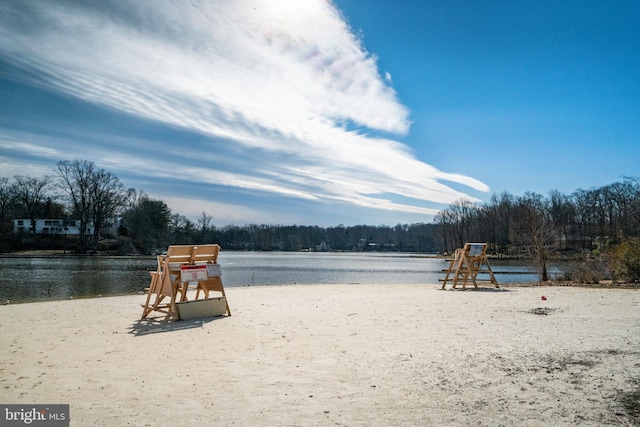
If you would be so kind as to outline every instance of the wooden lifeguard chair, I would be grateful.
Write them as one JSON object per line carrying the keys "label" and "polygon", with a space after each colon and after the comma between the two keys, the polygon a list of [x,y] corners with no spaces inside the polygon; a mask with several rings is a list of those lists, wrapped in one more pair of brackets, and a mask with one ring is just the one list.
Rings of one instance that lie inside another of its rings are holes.
{"label": "wooden lifeguard chair", "polygon": [[[487,243],[466,243],[463,249],[456,249],[454,258],[449,260],[449,266],[448,270],[442,270],[447,273],[443,281],[442,289],[446,289],[446,285],[449,281],[453,282],[452,288],[455,289],[459,282],[463,283],[461,288],[465,289],[469,279],[473,282],[474,288],[478,288],[476,277],[481,273],[487,273],[489,276],[489,283],[493,284],[497,289],[499,286],[486,255]],[[483,265],[486,266],[486,270],[482,269]]]}
{"label": "wooden lifeguard chair", "polygon": [[[153,311],[161,312],[174,319],[184,319],[194,316],[206,315],[208,313],[217,313],[231,315],[224,288],[222,284],[220,266],[216,261],[221,247],[215,244],[206,245],[174,245],[169,247],[166,255],[159,256],[157,270],[150,272],[151,282],[145,304],[142,304],[143,310],[142,318],[146,318]],[[195,296],[188,296],[190,283],[196,285]],[[219,293],[220,297],[213,298],[209,296],[211,292]],[[204,299],[199,296],[202,292]]]}

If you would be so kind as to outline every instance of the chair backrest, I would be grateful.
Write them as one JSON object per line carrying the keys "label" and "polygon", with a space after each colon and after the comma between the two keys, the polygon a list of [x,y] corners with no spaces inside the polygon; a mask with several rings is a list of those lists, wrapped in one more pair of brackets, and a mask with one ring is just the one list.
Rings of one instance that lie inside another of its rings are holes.
{"label": "chair backrest", "polygon": [[184,264],[207,263],[216,263],[220,248],[218,244],[196,245],[177,245],[169,246],[166,257],[166,262],[169,264]]}
{"label": "chair backrest", "polygon": [[484,255],[486,251],[486,248],[487,244],[485,243],[466,243],[464,248],[468,255],[472,257],[478,257]]}
{"label": "chair backrest", "polygon": [[471,270],[475,271],[479,270],[481,265],[485,258],[486,254],[487,243],[466,243],[464,249],[464,250],[467,255],[469,265],[468,266]]}
{"label": "chair backrest", "polygon": [[169,247],[167,251],[166,258],[167,262],[172,263],[191,263],[191,259],[192,251],[193,246],[187,245],[174,245]]}
{"label": "chair backrest", "polygon": [[220,249],[219,245],[215,244],[211,244],[207,245],[202,245],[194,246],[193,248],[191,261],[195,264],[196,263],[217,263],[217,259]]}

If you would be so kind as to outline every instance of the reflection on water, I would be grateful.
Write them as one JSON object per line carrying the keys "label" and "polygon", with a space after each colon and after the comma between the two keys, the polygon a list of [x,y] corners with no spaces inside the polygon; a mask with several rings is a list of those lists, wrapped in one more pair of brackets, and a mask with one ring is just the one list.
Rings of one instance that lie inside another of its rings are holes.
{"label": "reflection on water", "polygon": [[143,290],[149,281],[148,271],[155,268],[155,260],[150,257],[41,257],[11,258],[0,258],[0,268],[2,272],[0,279],[0,298],[14,301],[60,299],[105,295],[131,294]]}
{"label": "reflection on water", "polygon": [[[219,259],[223,272],[223,282],[225,287],[255,285],[320,284],[347,284],[360,283],[383,284],[435,284],[445,276],[441,271],[449,265],[441,258],[422,257],[410,254],[344,253],[254,252],[221,252]],[[143,291],[149,284],[149,271],[156,268],[155,257],[69,257],[12,257],[0,258],[0,299],[15,302],[117,295],[133,294]],[[490,260],[499,283],[525,282],[536,281],[535,267],[519,261]],[[561,274],[560,269],[551,266],[550,275]]]}

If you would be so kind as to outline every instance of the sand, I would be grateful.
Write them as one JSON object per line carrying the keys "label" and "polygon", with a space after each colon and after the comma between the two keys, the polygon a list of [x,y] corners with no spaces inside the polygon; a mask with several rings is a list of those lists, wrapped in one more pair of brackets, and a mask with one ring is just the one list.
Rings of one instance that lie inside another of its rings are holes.
{"label": "sand", "polygon": [[0,306],[0,403],[70,404],[71,426],[208,426],[438,426],[472,425],[487,426],[638,425],[640,418],[632,413],[640,388],[640,290],[563,287],[517,287],[460,291],[440,291],[437,285],[301,285],[233,288],[226,289],[233,316],[167,323],[162,317],[140,320],[143,295]]}

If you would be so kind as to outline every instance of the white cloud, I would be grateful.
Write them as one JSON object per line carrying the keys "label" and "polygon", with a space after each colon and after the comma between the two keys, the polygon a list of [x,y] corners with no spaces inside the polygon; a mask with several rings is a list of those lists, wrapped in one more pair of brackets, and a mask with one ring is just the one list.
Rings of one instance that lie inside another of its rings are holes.
{"label": "white cloud", "polygon": [[[93,103],[212,137],[211,150],[189,154],[179,146],[157,142],[152,157],[132,160],[125,149],[101,157],[150,177],[162,177],[179,168],[181,180],[209,181],[221,185],[267,192],[303,199],[327,201],[337,200],[355,205],[402,212],[433,213],[430,209],[414,205],[393,203],[375,195],[396,194],[408,199],[446,203],[466,196],[441,182],[452,181],[483,192],[489,189],[482,183],[467,176],[444,173],[412,156],[408,147],[390,139],[375,138],[350,130],[348,124],[401,136],[409,131],[408,109],[398,101],[388,72],[381,79],[374,56],[370,55],[331,3],[323,0],[248,0],[197,2],[178,1],[124,2],[106,0],[93,5],[72,1],[29,2],[9,9],[0,20],[0,54],[10,61],[48,76],[46,81],[33,82]],[[216,150],[216,144],[237,144],[235,154],[256,158],[260,152],[273,154],[269,161],[232,171],[213,170],[231,160],[229,151]],[[212,169],[189,165],[190,159],[212,164]]]}

